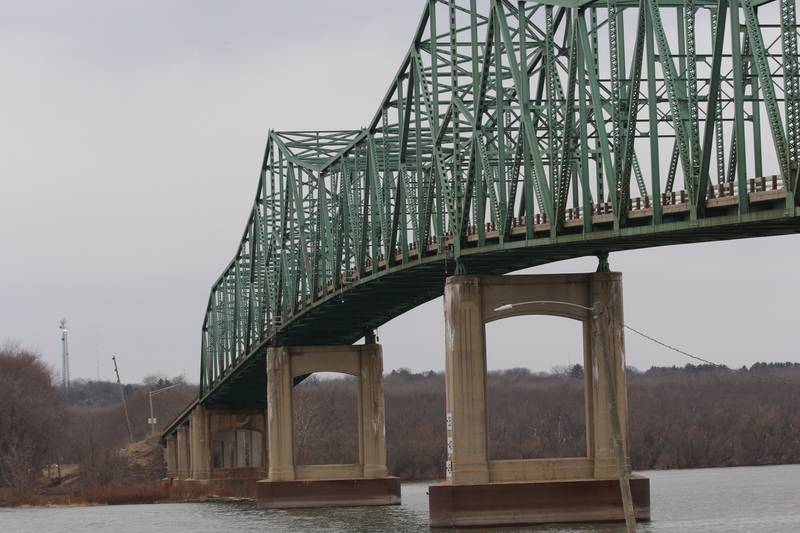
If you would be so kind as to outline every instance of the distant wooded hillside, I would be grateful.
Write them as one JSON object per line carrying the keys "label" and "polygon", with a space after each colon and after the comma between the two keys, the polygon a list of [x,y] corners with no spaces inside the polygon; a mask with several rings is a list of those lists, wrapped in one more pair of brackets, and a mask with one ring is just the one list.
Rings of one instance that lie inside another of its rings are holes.
{"label": "distant wooded hillside", "polygon": [[[800,363],[759,364],[736,370],[720,367],[688,365],[684,367],[653,368],[645,372],[629,369],[630,453],[634,469],[662,469],[800,463]],[[585,454],[585,429],[583,409],[583,368],[574,366],[539,375],[522,368],[490,373],[488,380],[489,393],[490,457],[496,459],[579,456]],[[444,376],[434,372],[417,374],[402,370],[390,373],[385,377],[387,447],[390,472],[408,479],[443,478],[446,455]],[[295,388],[295,437],[298,464],[355,461],[357,428],[355,382],[351,378],[319,380],[311,379]]]}

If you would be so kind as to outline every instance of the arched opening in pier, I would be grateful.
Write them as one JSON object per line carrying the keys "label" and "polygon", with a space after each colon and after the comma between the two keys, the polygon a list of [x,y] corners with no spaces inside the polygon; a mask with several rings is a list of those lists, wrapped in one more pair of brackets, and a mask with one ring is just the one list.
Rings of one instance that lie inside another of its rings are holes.
{"label": "arched opening in pier", "polygon": [[325,372],[313,374],[293,387],[293,430],[295,465],[355,464],[359,462],[358,389],[358,378],[346,374]]}
{"label": "arched opening in pier", "polygon": [[486,324],[487,384],[488,451],[490,460],[587,457],[586,384],[583,337],[583,324],[577,320],[551,316],[515,316]]}
{"label": "arched opening in pier", "polygon": [[266,463],[265,421],[263,411],[256,409],[211,409],[208,414],[211,445],[211,466],[217,476],[223,476],[227,475],[235,477],[248,469],[262,470]]}
{"label": "arched opening in pier", "polygon": [[212,469],[226,469],[259,468],[263,465],[264,436],[262,432],[248,429],[228,429],[228,430],[212,433]]}

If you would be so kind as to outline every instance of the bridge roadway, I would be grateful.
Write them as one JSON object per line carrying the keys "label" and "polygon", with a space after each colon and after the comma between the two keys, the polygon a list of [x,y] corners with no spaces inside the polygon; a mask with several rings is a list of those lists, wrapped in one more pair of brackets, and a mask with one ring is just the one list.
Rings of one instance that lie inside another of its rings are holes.
{"label": "bridge roadway", "polygon": [[[471,227],[462,257],[468,273],[499,275],[552,262],[586,256],[651,247],[800,233],[800,209],[786,207],[786,196],[777,175],[748,180],[750,212],[741,216],[736,213],[739,200],[738,190],[731,184],[719,185],[709,192],[706,217],[692,221],[685,191],[662,194],[663,222],[654,226],[650,197],[632,199],[628,227],[613,230],[614,217],[606,203],[598,207],[592,217],[593,232],[586,234],[582,233],[583,217],[579,210],[569,210],[564,226],[574,231],[551,237],[549,224],[537,216],[533,239],[526,239],[526,221],[524,216],[514,218],[509,240],[501,240],[497,229],[487,228],[485,245],[479,248],[476,228]],[[402,253],[398,252],[394,260],[403,267],[387,270],[386,260],[377,264],[378,272],[361,281],[355,269],[343,274],[341,289],[328,284],[326,292],[319,291],[318,300],[308,301],[289,316],[285,327],[273,334],[260,339],[259,344],[226,371],[217,385],[199,400],[212,405],[264,405],[266,401],[266,350],[271,345],[325,345],[350,344],[363,337],[365,331],[372,330],[419,305],[442,295],[446,278],[455,268],[452,251],[452,237],[447,237],[443,244],[430,240],[419,258],[419,250],[411,249],[408,263],[402,263]]]}

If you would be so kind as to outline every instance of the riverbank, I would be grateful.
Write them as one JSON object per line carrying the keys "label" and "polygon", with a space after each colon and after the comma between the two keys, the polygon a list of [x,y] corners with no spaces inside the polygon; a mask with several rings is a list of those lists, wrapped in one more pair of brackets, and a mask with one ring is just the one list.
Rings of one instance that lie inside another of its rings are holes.
{"label": "riverbank", "polygon": [[[195,533],[199,531],[224,531],[228,533],[284,533],[291,531],[338,533],[385,531],[396,533],[415,533],[428,530],[428,482],[402,484],[402,505],[383,507],[307,509],[274,511],[258,510],[254,503],[224,504],[183,504],[37,508],[0,508],[0,531],[19,533],[105,533],[109,531],[145,533]],[[797,533],[800,529],[800,509],[797,504],[797,496],[800,492],[800,465],[788,466],[746,467],[642,472],[651,478],[652,495],[651,499],[652,521],[642,529],[652,533],[701,532],[708,533],[746,533],[767,531],[771,533]],[[600,524],[585,524],[575,528],[564,526],[553,528],[563,532],[608,533],[622,529],[618,525]]]}
{"label": "riverbank", "polygon": [[107,505],[125,505],[171,503],[198,503],[248,500],[219,490],[202,486],[182,487],[169,486],[165,481],[155,481],[153,482],[94,484],[66,490],[58,487],[45,489],[32,493],[26,494],[7,490],[0,492],[0,507],[65,507]]}

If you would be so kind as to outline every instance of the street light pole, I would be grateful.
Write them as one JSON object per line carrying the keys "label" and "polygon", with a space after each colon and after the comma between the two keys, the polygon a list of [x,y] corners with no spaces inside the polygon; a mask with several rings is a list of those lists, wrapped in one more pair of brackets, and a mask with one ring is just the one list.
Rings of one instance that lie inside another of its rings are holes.
{"label": "street light pole", "polygon": [[148,422],[151,427],[151,434],[156,434],[156,419],[154,415],[153,400],[153,396],[182,385],[178,383],[172,385],[159,389],[149,391],[148,395],[149,397],[150,417],[148,420]]}

